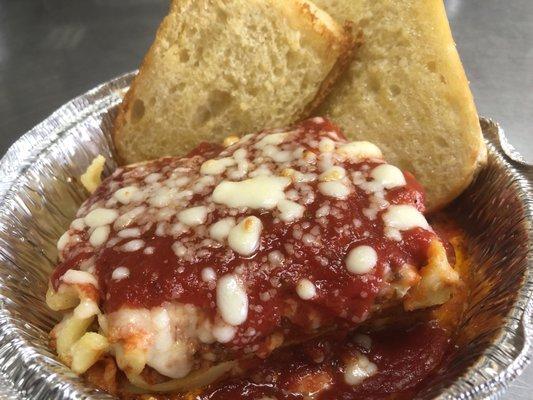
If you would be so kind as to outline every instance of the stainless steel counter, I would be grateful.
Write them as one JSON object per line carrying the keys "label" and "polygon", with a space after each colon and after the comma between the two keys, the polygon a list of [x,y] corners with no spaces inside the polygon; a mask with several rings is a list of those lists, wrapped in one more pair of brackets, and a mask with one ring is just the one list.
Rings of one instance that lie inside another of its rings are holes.
{"label": "stainless steel counter", "polygon": [[[0,155],[23,133],[68,100],[104,81],[137,67],[152,39],[156,28],[168,5],[168,0],[0,0]],[[480,114],[499,121],[512,142],[527,159],[533,160],[533,0],[447,0],[446,4],[455,38],[471,83]],[[529,367],[521,379],[512,385],[504,399],[533,399],[533,367]]]}

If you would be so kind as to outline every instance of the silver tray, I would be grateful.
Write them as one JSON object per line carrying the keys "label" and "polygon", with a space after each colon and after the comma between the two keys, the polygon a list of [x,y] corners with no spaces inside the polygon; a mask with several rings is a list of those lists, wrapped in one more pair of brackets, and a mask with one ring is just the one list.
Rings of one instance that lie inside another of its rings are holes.
{"label": "silver tray", "polygon": [[[109,134],[115,111],[134,73],[129,73],[102,85],[68,103],[19,139],[9,150],[0,162],[0,399],[112,399],[110,395],[91,388],[59,362],[48,346],[48,333],[58,318],[45,307],[44,299],[48,277],[57,258],[56,241],[67,226],[86,195],[77,179],[97,154],[103,154],[108,160],[106,173],[110,173],[116,166]],[[533,241],[533,203],[531,187],[533,171],[508,144],[498,125],[482,118],[482,126],[489,150],[489,162],[469,189],[448,208],[473,238],[469,251],[475,259],[472,273],[474,281],[470,305],[465,314],[457,340],[459,347],[446,364],[416,399],[471,399],[496,398],[528,363],[533,333],[533,255],[531,245]]]}

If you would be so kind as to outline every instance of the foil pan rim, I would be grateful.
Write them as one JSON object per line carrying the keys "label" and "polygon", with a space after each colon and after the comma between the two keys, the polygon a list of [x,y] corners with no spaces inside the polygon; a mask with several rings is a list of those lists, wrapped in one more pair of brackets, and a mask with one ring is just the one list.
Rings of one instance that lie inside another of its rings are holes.
{"label": "foil pan rim", "polygon": [[[95,111],[102,111],[119,102],[137,69],[118,76],[93,88],[67,102],[34,127],[20,137],[16,142],[12,144],[0,160],[0,211],[4,208],[7,199],[15,194],[12,189],[18,179],[29,167],[42,154],[67,131]],[[4,361],[8,360],[11,365],[0,369],[0,399],[14,400],[40,398],[49,398],[45,390],[62,398],[80,398],[77,393],[64,386],[59,374],[46,368],[33,368],[39,362],[48,367],[52,364],[63,369],[61,362],[50,358],[50,354],[43,354],[31,345],[31,337],[13,323],[14,319],[7,306],[11,301],[3,291],[4,276],[0,276],[0,360]],[[1,246],[0,248],[0,263],[10,259]],[[49,133],[45,128],[50,125],[55,128]],[[114,399],[114,397],[106,394],[103,398]],[[66,125],[63,120],[69,120]],[[63,396],[58,395],[63,391]],[[0,217],[0,227],[2,222]]]}
{"label": "foil pan rim", "polygon": [[[480,118],[489,152],[503,164],[521,193],[527,225],[528,236],[527,267],[523,283],[519,290],[517,298],[502,327],[501,333],[481,355],[479,359],[490,357],[490,352],[507,345],[514,346],[515,335],[522,335],[523,339],[518,353],[513,355],[512,361],[496,374],[488,377],[476,370],[476,363],[436,397],[442,399],[458,398],[451,393],[461,393],[460,399],[474,399],[497,398],[531,361],[531,349],[533,345],[533,183],[533,167],[524,164],[516,152],[506,155],[506,150],[511,150],[502,129],[490,119]],[[71,127],[93,113],[106,110],[119,102],[136,71],[132,71],[104,83],[65,104],[40,123],[19,138],[8,150],[0,161],[0,211],[4,206],[8,198],[14,194],[13,189],[17,180],[29,167],[36,160]],[[10,298],[5,295],[2,285],[4,277],[0,277],[0,359],[11,364],[0,369],[0,399],[16,399],[47,398],[52,393],[62,398],[79,398],[79,392],[64,387],[59,373],[50,367],[67,368],[31,346],[31,340],[22,329],[13,323],[14,317],[9,309]],[[9,257],[0,246],[0,262],[9,262]],[[42,128],[54,126],[52,133]],[[99,398],[113,398],[99,393]]]}
{"label": "foil pan rim", "polygon": [[[480,122],[489,154],[495,157],[505,166],[507,171],[512,177],[513,183],[517,185],[521,193],[527,227],[528,247],[526,261],[527,267],[522,285],[512,309],[508,314],[500,334],[483,353],[477,363],[470,367],[464,375],[455,380],[445,392],[435,398],[440,399],[457,399],[446,392],[453,388],[462,390],[460,399],[499,399],[512,382],[519,376],[532,361],[533,354],[533,165],[528,163],[524,158],[510,143],[500,125],[496,122],[488,118],[480,117]],[[489,358],[492,352],[500,347],[506,347],[513,339],[517,331],[523,336],[524,342],[519,352],[508,366],[503,370],[495,375],[488,378],[479,375],[477,384],[472,386],[471,381],[473,377],[471,373],[482,374],[481,370],[477,367],[483,359]]]}

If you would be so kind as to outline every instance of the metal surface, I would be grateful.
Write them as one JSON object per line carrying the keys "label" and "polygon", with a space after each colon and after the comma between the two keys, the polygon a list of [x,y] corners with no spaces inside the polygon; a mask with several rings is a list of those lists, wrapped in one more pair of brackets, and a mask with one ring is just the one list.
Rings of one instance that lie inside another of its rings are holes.
{"label": "metal surface", "polygon": [[[107,174],[116,167],[109,134],[115,110],[131,79],[130,74],[100,86],[65,105],[18,140],[0,161],[0,307],[0,382],[6,398],[33,399],[110,399],[109,395],[94,390],[58,361],[50,349],[48,335],[57,318],[45,305],[44,299],[48,278],[57,258],[56,241],[75,214],[86,195],[78,178],[98,153],[107,158]],[[482,123],[489,150],[489,160],[475,181],[450,208],[470,236],[469,253],[473,259],[470,300],[456,340],[457,350],[416,398],[420,400],[439,399],[483,399],[498,395],[528,364],[533,337],[533,255],[529,246],[533,236],[533,202],[531,198],[532,171],[518,163],[513,168],[500,148],[498,125],[483,119]]]}
{"label": "metal surface", "polygon": [[[4,152],[21,134],[66,101],[98,83],[136,67],[152,39],[155,30],[168,5],[166,0],[0,0],[0,153]],[[470,79],[480,114],[489,115],[501,123],[510,141],[529,161],[533,160],[533,28],[533,2],[529,0],[447,0],[446,3],[454,36]],[[530,367],[522,378],[512,385],[503,399],[529,399],[533,397],[533,368]],[[29,153],[33,147],[47,143],[47,136],[42,136],[37,143],[28,144],[22,151]],[[0,385],[8,391],[9,385]]]}
{"label": "metal surface", "polygon": [[[487,115],[500,123],[509,139],[526,159],[533,162],[533,0],[446,0],[447,10],[454,37],[470,82],[478,109],[480,115]],[[533,370],[530,379],[533,391]]]}

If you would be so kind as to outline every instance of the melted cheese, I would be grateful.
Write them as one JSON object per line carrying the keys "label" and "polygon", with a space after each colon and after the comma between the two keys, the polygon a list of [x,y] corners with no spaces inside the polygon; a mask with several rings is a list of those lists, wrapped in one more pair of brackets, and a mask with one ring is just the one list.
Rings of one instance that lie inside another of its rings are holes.
{"label": "melted cheese", "polygon": [[415,207],[408,205],[391,205],[383,215],[383,220],[386,226],[387,227],[401,231],[412,229],[418,227],[428,230],[430,229],[429,225],[423,214],[418,211]]}
{"label": "melted cheese", "polygon": [[134,208],[128,211],[117,218],[114,224],[115,230],[121,230],[133,223],[135,219],[142,215],[146,210],[146,206],[142,205]]}
{"label": "melted cheese", "polygon": [[316,174],[312,173],[302,173],[291,168],[285,168],[285,169],[281,171],[281,175],[289,178],[294,182],[296,183],[301,182],[311,182],[315,180],[316,180]]}
{"label": "melted cheese", "polygon": [[210,323],[205,327],[202,323],[201,313],[195,306],[176,303],[165,303],[161,306],[148,309],[134,309],[126,307],[108,315],[108,318],[98,318],[101,329],[106,332],[112,344],[112,350],[120,367],[132,374],[139,374],[147,364],[163,375],[173,378],[180,378],[186,376],[194,366],[193,357],[200,335],[204,335],[206,329],[211,329]]}
{"label": "melted cheese", "polygon": [[267,146],[263,149],[263,155],[266,157],[270,158],[277,163],[285,163],[293,160],[293,153],[290,151],[286,151],[280,150],[276,147],[271,145]]}
{"label": "melted cheese", "polygon": [[162,174],[155,172],[157,173],[152,173],[145,177],[144,181],[149,184],[155,183],[159,181],[159,180],[162,176]]}
{"label": "melted cheese", "polygon": [[228,217],[223,219],[222,219],[211,225],[209,229],[209,233],[210,237],[222,243],[228,236],[231,230],[236,224],[234,217]]}
{"label": "melted cheese", "polygon": [[164,186],[157,189],[152,196],[147,200],[152,207],[161,208],[167,207],[172,201],[176,190],[174,190]]}
{"label": "melted cheese", "polygon": [[135,195],[139,194],[139,189],[135,186],[128,186],[117,190],[113,195],[114,198],[118,201],[123,204],[128,204],[131,202]]}
{"label": "melted cheese", "polygon": [[246,320],[248,313],[248,297],[244,288],[236,276],[232,274],[228,274],[223,276],[218,280],[216,290],[216,296],[217,308],[220,315],[225,322],[230,325],[235,326],[242,324]]}
{"label": "melted cheese", "polygon": [[62,234],[57,243],[57,247],[58,251],[62,251],[70,241],[70,235],[68,231],[67,231]]}
{"label": "melted cheese", "polygon": [[370,175],[373,179],[381,184],[384,188],[389,189],[406,185],[406,181],[402,171],[398,168],[392,165],[387,164],[383,164],[373,169]]}
{"label": "melted cheese", "polygon": [[111,278],[116,281],[120,281],[121,280],[129,277],[130,273],[129,269],[125,267],[118,267],[113,270]]}
{"label": "melted cheese", "polygon": [[305,210],[305,207],[295,202],[284,199],[279,201],[277,207],[280,212],[280,219],[285,222],[290,222],[302,218]]}
{"label": "melted cheese", "polygon": [[173,329],[174,321],[172,321],[167,310],[158,306],[151,311],[152,323],[154,334],[154,341],[153,345],[150,349],[147,360],[147,364],[164,375],[173,378],[180,378],[186,376],[192,369],[191,351],[189,350],[187,341],[175,336]]}
{"label": "melted cheese", "polygon": [[70,269],[65,272],[61,278],[62,281],[68,284],[88,285],[92,285],[98,288],[98,283],[96,279],[93,275],[88,272]]}
{"label": "melted cheese", "polygon": [[350,273],[355,274],[365,274],[370,272],[376,266],[378,258],[376,251],[371,247],[366,245],[362,245],[354,248],[349,252],[347,257],[345,261],[347,269]]}
{"label": "melted cheese", "polygon": [[322,183],[323,182],[335,181],[343,179],[346,175],[346,171],[343,167],[337,166],[333,166],[321,174],[319,175],[319,179]]}
{"label": "melted cheese", "polygon": [[320,191],[323,195],[333,197],[339,199],[344,199],[350,194],[350,190],[343,182],[339,181],[332,181],[328,182],[321,182],[318,186]]}
{"label": "melted cheese", "polygon": [[308,300],[311,299],[316,296],[316,288],[314,284],[309,280],[304,278],[299,280],[296,286],[296,291],[299,297],[304,300]]}
{"label": "melted cheese", "polygon": [[289,137],[289,133],[285,132],[280,132],[282,133],[277,133],[269,134],[265,136],[255,144],[255,148],[262,149],[268,146],[276,146],[284,142]]}
{"label": "melted cheese", "polygon": [[205,223],[207,216],[207,207],[203,206],[196,206],[198,207],[193,207],[182,211],[178,213],[178,220],[182,223],[189,226],[194,226],[199,225]]}
{"label": "melted cheese", "polygon": [[236,252],[244,256],[248,256],[254,253],[259,247],[262,228],[261,220],[254,216],[244,218],[238,225],[230,229],[228,236],[228,242],[230,247]]}
{"label": "melted cheese", "polygon": [[108,238],[110,233],[110,229],[109,225],[103,225],[105,226],[100,226],[94,229],[94,230],[90,236],[89,240],[90,244],[94,247],[98,247],[102,245],[106,242]]}
{"label": "melted cheese", "polygon": [[210,267],[206,267],[202,269],[201,273],[201,277],[204,282],[208,282],[215,281],[216,279],[216,273],[214,269]]}
{"label": "melted cheese", "polygon": [[319,143],[319,144],[318,148],[321,153],[330,153],[334,151],[335,149],[335,143],[332,139],[328,138],[322,138]]}
{"label": "melted cheese", "polygon": [[246,160],[247,154],[247,150],[243,148],[239,148],[241,149],[237,149],[233,154],[233,158],[238,162],[241,162]]}
{"label": "melted cheese", "polygon": [[128,228],[118,231],[117,236],[121,238],[132,238],[139,237],[141,234],[141,230],[138,228]]}
{"label": "melted cheese", "polygon": [[97,227],[113,223],[117,219],[119,215],[117,211],[113,209],[97,208],[87,214],[84,219],[85,224],[91,227]]}
{"label": "melted cheese", "polygon": [[201,166],[200,170],[201,174],[208,175],[218,175],[224,173],[227,167],[235,165],[236,163],[235,159],[230,157],[225,157],[225,158],[206,160]]}
{"label": "melted cheese", "polygon": [[360,384],[362,382],[366,379],[376,374],[378,370],[377,366],[369,360],[366,356],[362,354],[358,354],[358,356],[347,363],[345,367],[344,375],[344,379],[347,384],[352,386]]}
{"label": "melted cheese", "polygon": [[237,329],[233,326],[224,324],[215,324],[212,329],[212,335],[217,342],[222,343],[227,343],[231,341],[234,337]]}
{"label": "melted cheese", "polygon": [[121,250],[125,252],[133,252],[137,251],[141,249],[145,246],[145,242],[143,240],[139,239],[129,241],[121,246]]}
{"label": "melted cheese", "polygon": [[357,141],[353,142],[339,146],[337,153],[342,156],[350,160],[355,161],[371,158],[383,158],[381,151],[377,146],[372,143],[365,141]]}
{"label": "melted cheese", "polygon": [[73,220],[71,224],[70,225],[71,228],[76,230],[80,231],[84,230],[85,226],[85,224],[83,218],[78,218],[74,220]]}
{"label": "melted cheese", "polygon": [[285,197],[284,190],[290,183],[290,179],[284,177],[262,176],[252,178],[237,182],[223,181],[217,185],[213,192],[213,202],[234,208],[245,207],[253,209],[271,209],[275,208],[278,202]]}

